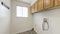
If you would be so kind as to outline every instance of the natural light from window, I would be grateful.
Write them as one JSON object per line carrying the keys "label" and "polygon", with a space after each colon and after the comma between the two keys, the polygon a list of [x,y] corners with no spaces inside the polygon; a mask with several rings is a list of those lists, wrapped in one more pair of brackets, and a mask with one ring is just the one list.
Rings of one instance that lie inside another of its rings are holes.
{"label": "natural light from window", "polygon": [[16,6],[16,17],[28,17],[28,7]]}

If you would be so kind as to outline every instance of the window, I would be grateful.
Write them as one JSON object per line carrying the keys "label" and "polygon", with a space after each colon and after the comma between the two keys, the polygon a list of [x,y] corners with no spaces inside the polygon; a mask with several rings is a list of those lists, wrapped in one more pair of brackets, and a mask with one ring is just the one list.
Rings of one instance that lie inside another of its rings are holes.
{"label": "window", "polygon": [[27,7],[17,6],[16,7],[16,17],[28,17],[28,8]]}

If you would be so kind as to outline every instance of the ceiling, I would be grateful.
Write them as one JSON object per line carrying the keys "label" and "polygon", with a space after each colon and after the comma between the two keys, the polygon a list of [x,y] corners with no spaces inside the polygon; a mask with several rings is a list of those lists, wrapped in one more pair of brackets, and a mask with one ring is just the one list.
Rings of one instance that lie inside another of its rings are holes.
{"label": "ceiling", "polygon": [[34,2],[36,0],[18,0],[20,1],[27,2],[25,3],[30,3],[30,4]]}

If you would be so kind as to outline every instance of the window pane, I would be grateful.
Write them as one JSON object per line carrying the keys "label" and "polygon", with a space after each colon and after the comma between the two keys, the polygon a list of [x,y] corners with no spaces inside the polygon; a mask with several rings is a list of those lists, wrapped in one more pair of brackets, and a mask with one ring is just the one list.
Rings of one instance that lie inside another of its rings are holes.
{"label": "window pane", "polygon": [[28,17],[28,8],[27,7],[23,7],[23,17]]}
{"label": "window pane", "polygon": [[26,7],[16,6],[16,17],[28,17],[28,8]]}
{"label": "window pane", "polygon": [[16,16],[18,17],[22,17],[22,10],[23,10],[21,6],[17,6],[16,9],[17,10],[16,13],[17,13]]}

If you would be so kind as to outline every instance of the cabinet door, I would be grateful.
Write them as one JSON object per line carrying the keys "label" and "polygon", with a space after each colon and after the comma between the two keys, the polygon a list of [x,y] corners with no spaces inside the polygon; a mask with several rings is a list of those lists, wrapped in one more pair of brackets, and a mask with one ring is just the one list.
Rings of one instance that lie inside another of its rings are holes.
{"label": "cabinet door", "polygon": [[60,0],[55,0],[55,6],[60,6]]}
{"label": "cabinet door", "polygon": [[53,7],[53,0],[44,0],[44,9],[47,9]]}
{"label": "cabinet door", "polygon": [[37,3],[36,1],[34,5],[35,7],[35,12],[37,12]]}
{"label": "cabinet door", "polygon": [[37,8],[38,11],[43,10],[43,0],[37,0],[38,7]]}
{"label": "cabinet door", "polygon": [[34,13],[34,6],[33,4],[30,8],[31,13]]}

